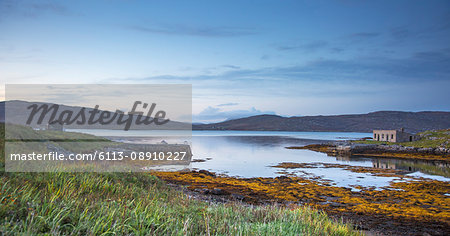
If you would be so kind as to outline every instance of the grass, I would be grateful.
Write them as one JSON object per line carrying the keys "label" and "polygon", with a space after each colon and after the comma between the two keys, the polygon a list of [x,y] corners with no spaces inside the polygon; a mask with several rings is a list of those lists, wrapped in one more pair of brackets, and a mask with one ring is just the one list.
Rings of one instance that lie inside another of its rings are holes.
{"label": "grass", "polygon": [[450,148],[450,129],[446,129],[444,130],[426,131],[417,134],[421,137],[419,140],[411,142],[403,142],[397,143],[378,141],[371,140],[357,141],[353,141],[354,143],[371,144],[397,145],[420,148],[437,148],[439,147]]}
{"label": "grass", "polygon": [[[0,133],[0,137],[5,137],[9,142],[13,142],[17,149],[25,150],[31,146],[34,146],[31,151],[40,152],[46,152],[39,146],[43,146],[41,140],[46,140],[54,146],[73,152],[77,152],[78,153],[101,149],[108,146],[116,145],[116,143],[104,138],[92,135],[74,132],[66,132],[47,130],[33,130],[32,128],[13,124],[7,124],[6,131],[8,132],[5,132],[4,124],[1,124]],[[31,140],[35,142],[26,142]]]}
{"label": "grass", "polygon": [[304,234],[309,235],[356,235],[349,225],[341,224],[331,220],[324,213],[304,207],[294,209],[272,206],[247,207],[238,203],[213,205],[190,199],[182,193],[170,188],[157,178],[148,174],[115,173],[109,174],[83,173],[40,173],[36,174],[26,173],[8,173],[1,176],[0,215],[0,235],[14,235],[19,233],[32,234],[48,233],[58,235],[96,235],[129,234],[133,235],[154,234],[189,235],[273,235],[277,234],[290,235]]}
{"label": "grass", "polygon": [[168,186],[163,181],[149,173],[12,173],[4,172],[4,143],[1,139],[0,186],[0,235],[15,235],[19,234],[32,235],[44,234],[59,235],[205,235],[360,235],[350,225],[330,219],[325,213],[306,207],[296,207],[290,208],[276,205],[250,206],[236,202],[225,204],[213,204],[193,199],[183,193]]}

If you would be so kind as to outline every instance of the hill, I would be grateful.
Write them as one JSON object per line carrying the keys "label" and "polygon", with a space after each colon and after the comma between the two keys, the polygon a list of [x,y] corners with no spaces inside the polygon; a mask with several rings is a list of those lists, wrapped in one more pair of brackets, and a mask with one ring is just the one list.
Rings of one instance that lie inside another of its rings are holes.
{"label": "hill", "polygon": [[273,115],[261,115],[210,124],[193,125],[193,130],[245,130],[268,131],[305,131],[366,132],[372,132],[373,129],[398,129],[403,127],[406,131],[415,133],[427,130],[444,129],[450,128],[450,112],[436,111],[410,112],[394,111],[379,111],[366,114],[336,115],[330,116],[314,116],[292,117],[285,117]]}
{"label": "hill", "polygon": [[[56,119],[60,118],[62,113],[66,114],[65,118],[67,117],[67,113],[71,113],[72,121],[81,111],[85,117],[85,122],[78,124],[78,122],[74,122],[70,125],[64,124],[64,127],[70,129],[123,129],[126,124],[118,124],[118,120],[121,113],[98,109],[97,113],[94,120],[98,120],[100,113],[107,112],[110,116],[104,117],[107,121],[113,118],[109,117],[115,117],[112,122],[105,123],[99,122],[94,122],[92,125],[87,122],[91,112],[95,111],[93,108],[77,106],[71,106],[59,104],[13,100],[13,101],[0,102],[0,122],[5,122],[21,125],[25,125],[30,115],[32,110],[28,108],[31,105],[36,105],[39,107],[43,105],[50,107],[54,105],[58,105],[58,108],[55,114]],[[191,130],[191,124],[174,121],[171,120],[163,125],[157,125],[153,122],[147,125],[136,125],[137,116],[132,116],[129,130],[156,130],[160,129]],[[39,125],[37,122],[42,112],[38,112],[34,117],[35,117],[29,125],[34,128],[40,128],[48,124],[53,111],[49,109],[48,113]],[[127,120],[130,116],[125,114],[123,117],[123,121]],[[150,121],[156,117],[148,117]],[[78,118],[77,121],[83,120],[82,118]],[[143,119],[147,117],[148,116],[144,116]],[[7,115],[5,112],[7,110]]]}
{"label": "hill", "polygon": [[[450,128],[450,112],[439,111],[406,112],[400,111],[379,111],[366,114],[334,115],[330,116],[313,116],[291,117],[285,117],[274,115],[260,115],[209,124],[192,124],[192,130],[238,130],[261,131],[314,131],[357,132],[372,132],[373,129],[394,129],[405,128],[406,131],[414,133],[432,130],[446,129]],[[191,125],[174,121],[170,121],[164,128],[176,129],[177,128],[186,129]],[[120,127],[112,125],[93,125],[87,126],[79,125],[73,128],[117,129]],[[18,124],[23,124],[27,116],[19,112],[11,112],[15,115],[11,120]],[[11,101],[15,110],[22,111],[31,103],[20,101]],[[68,106],[61,105],[62,110],[69,110],[75,113],[79,111],[80,107]],[[4,110],[5,102],[0,102],[0,122],[4,122]],[[136,128],[139,129],[155,129],[154,126]],[[88,107],[87,112],[91,110]],[[65,128],[71,128],[69,125]],[[131,129],[135,128],[132,125]]]}

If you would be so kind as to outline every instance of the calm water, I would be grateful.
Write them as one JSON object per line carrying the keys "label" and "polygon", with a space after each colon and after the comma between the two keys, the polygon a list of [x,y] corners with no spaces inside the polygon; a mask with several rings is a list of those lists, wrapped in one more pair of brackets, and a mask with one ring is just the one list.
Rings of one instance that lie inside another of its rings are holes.
{"label": "calm water", "polygon": [[[287,146],[302,146],[315,143],[326,142],[326,140],[341,140],[356,139],[364,137],[370,137],[371,133],[323,132],[273,132],[251,131],[193,131],[191,140],[174,136],[163,138],[169,143],[179,143],[186,141],[192,142],[193,159],[206,161],[191,163],[191,168],[208,170],[233,176],[246,177],[273,177],[282,175],[281,171],[301,176],[312,177],[320,177],[331,181],[332,185],[350,187],[354,185],[381,187],[388,186],[390,181],[396,180],[396,178],[386,177],[378,177],[365,173],[356,173],[340,168],[317,168],[285,169],[270,167],[283,162],[308,163],[326,163],[370,167],[398,169],[404,170],[406,175],[410,175],[441,180],[449,181],[449,165],[426,162],[379,158],[348,158],[330,157],[325,154],[307,150],[298,150],[286,149]],[[107,137],[116,141],[139,143],[159,143],[162,139],[146,136],[146,131],[137,131],[132,135],[123,135],[124,131],[86,130],[81,131]]]}

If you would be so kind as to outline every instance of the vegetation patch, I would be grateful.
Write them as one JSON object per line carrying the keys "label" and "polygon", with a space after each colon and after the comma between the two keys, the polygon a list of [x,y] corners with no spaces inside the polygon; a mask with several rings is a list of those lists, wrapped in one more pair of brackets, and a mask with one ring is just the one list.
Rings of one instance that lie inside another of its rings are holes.
{"label": "vegetation patch", "polygon": [[[406,232],[410,232],[407,228],[411,227],[422,232],[443,233],[448,229],[450,222],[450,199],[447,195],[450,191],[450,183],[442,181],[423,179],[414,179],[404,182],[393,182],[387,187],[381,190],[356,186],[361,191],[353,191],[349,188],[332,186],[318,179],[314,180],[300,177],[284,176],[273,178],[240,178],[218,175],[205,171],[198,172],[160,172],[154,174],[164,180],[188,186],[190,190],[230,196],[242,196],[241,199],[246,202],[264,204],[276,202],[283,203],[293,203],[324,210],[332,215],[346,216],[357,221],[361,221],[370,228],[388,227],[388,229],[402,234],[400,226],[406,227]],[[370,170],[364,168],[360,170],[353,169],[357,172]],[[391,222],[389,227],[385,225],[387,221]],[[395,174],[388,171],[382,174]]]}
{"label": "vegetation patch", "polygon": [[271,205],[250,207],[234,202],[226,204],[211,204],[191,199],[180,191],[173,190],[157,178],[147,173],[107,173],[103,174],[91,173],[2,173],[0,188],[0,234],[5,235],[27,234],[84,235],[118,234],[125,235],[159,234],[180,235],[257,235],[296,234],[319,235],[359,235],[351,226],[331,220],[325,213],[305,207],[289,208]]}
{"label": "vegetation patch", "polygon": [[393,169],[384,169],[368,167],[356,166],[346,165],[342,164],[322,163],[299,163],[287,162],[283,162],[271,167],[287,169],[308,168],[339,168],[353,172],[358,173],[368,173],[374,176],[392,177],[407,178],[403,175],[405,171]]}
{"label": "vegetation patch", "polygon": [[5,172],[4,153],[4,140],[0,140],[0,235],[280,235],[361,235],[352,226],[329,218],[326,213],[305,206],[293,207],[271,205],[249,206],[236,201],[225,204],[217,204],[195,200],[181,191],[175,190],[155,176],[148,173],[16,173]]}
{"label": "vegetation patch", "polygon": [[450,149],[450,129],[446,129],[444,130],[435,130],[425,131],[417,134],[420,138],[419,140],[410,142],[404,142],[396,143],[379,141],[369,140],[364,140],[352,141],[355,143],[369,144],[390,145],[399,145],[407,147],[424,148],[445,148]]}
{"label": "vegetation patch", "polygon": [[312,145],[300,146],[290,146],[285,148],[290,149],[302,149],[315,151],[319,152],[328,153],[334,149],[334,145],[324,144],[310,144]]}

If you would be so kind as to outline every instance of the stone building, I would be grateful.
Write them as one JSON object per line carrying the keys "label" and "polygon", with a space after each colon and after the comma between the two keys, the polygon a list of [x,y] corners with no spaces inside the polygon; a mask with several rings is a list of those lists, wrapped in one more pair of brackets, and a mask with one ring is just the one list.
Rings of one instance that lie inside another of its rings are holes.
{"label": "stone building", "polygon": [[418,136],[416,135],[405,132],[403,128],[399,130],[373,130],[373,140],[378,141],[399,142],[409,142],[418,140]]}

